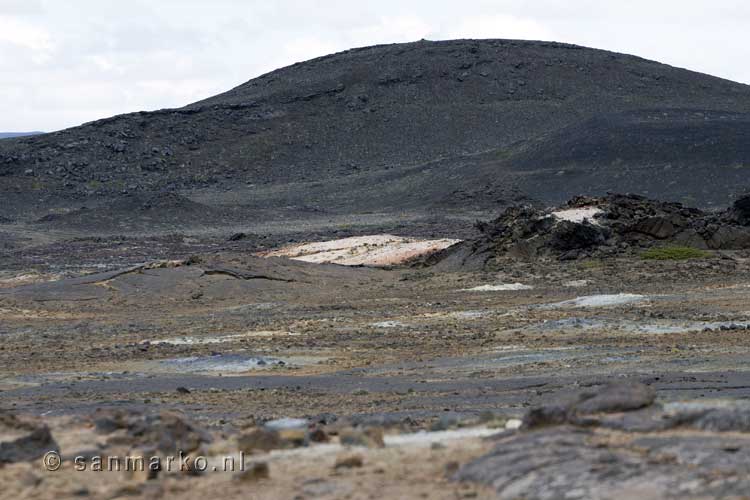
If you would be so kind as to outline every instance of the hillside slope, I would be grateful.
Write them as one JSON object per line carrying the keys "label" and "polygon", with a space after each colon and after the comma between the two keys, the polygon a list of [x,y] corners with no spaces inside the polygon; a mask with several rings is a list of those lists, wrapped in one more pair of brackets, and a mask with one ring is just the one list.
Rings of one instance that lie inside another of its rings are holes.
{"label": "hillside slope", "polygon": [[552,204],[575,194],[598,194],[606,190],[629,191],[701,205],[725,205],[750,185],[747,174],[750,163],[750,87],[627,55],[555,43],[500,40],[460,40],[436,42],[424,41],[356,49],[300,63],[261,76],[223,94],[178,109],[136,113],[101,120],[56,133],[0,142],[0,192],[18,212],[29,200],[106,200],[114,194],[161,191],[234,193],[236,202],[252,207],[305,206],[325,211],[419,208],[489,209],[524,198]]}

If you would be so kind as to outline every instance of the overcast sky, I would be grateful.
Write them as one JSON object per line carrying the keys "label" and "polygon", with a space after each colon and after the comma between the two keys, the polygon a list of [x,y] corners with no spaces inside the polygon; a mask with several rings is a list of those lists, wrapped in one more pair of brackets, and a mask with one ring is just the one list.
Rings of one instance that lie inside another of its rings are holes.
{"label": "overcast sky", "polygon": [[554,0],[504,1],[380,0],[376,2],[285,0],[0,0],[0,131],[55,130],[119,113],[179,106],[219,93],[275,68],[344,49],[381,43],[460,38],[512,38],[553,40],[624,52],[750,84],[750,2],[744,0]]}

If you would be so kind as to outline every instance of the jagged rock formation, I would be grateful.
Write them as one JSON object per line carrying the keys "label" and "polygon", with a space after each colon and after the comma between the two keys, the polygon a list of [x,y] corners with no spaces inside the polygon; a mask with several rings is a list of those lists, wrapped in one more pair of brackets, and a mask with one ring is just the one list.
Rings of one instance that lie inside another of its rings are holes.
{"label": "jagged rock formation", "polygon": [[593,257],[603,257],[636,253],[652,247],[669,245],[716,250],[750,249],[750,219],[748,215],[749,196],[740,197],[731,208],[720,212],[706,212],[677,203],[652,200],[636,195],[611,194],[604,197],[576,197],[560,207],[553,209],[537,209],[530,206],[518,206],[507,209],[494,221],[476,223],[481,235],[477,238],[454,246],[432,257],[430,262],[446,266],[480,268],[491,265],[497,257],[506,257],[527,259],[548,258],[565,260]]}

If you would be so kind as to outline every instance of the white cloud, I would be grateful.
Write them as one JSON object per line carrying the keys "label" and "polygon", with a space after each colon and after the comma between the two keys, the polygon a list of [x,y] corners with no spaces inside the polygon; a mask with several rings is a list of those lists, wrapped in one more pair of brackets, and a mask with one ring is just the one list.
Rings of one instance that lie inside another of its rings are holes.
{"label": "white cloud", "polygon": [[38,14],[42,12],[42,5],[40,0],[3,0],[0,3],[0,16],[5,15],[11,15],[18,16]]}
{"label": "white cloud", "polygon": [[17,18],[5,15],[0,15],[0,41],[7,42],[25,48],[31,49],[37,51],[50,51],[53,47],[51,36],[47,31],[32,24]]}
{"label": "white cloud", "polygon": [[496,15],[471,16],[459,19],[457,23],[453,24],[447,29],[445,38],[499,38],[533,40],[552,40],[554,36],[552,31],[548,29],[540,22],[530,19],[501,14]]}
{"label": "white cloud", "polygon": [[376,23],[354,30],[346,35],[351,44],[358,46],[413,41],[428,37],[433,30],[433,26],[425,19],[415,15],[401,15],[397,16],[379,16]]}

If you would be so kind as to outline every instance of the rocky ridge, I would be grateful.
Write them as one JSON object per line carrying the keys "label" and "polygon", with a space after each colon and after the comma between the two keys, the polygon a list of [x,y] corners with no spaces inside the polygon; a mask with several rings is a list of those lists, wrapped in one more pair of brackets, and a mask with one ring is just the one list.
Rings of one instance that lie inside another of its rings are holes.
{"label": "rocky ridge", "polygon": [[567,260],[608,257],[639,254],[648,248],[675,246],[706,250],[741,250],[750,248],[750,196],[741,197],[728,209],[716,212],[707,212],[677,203],[652,200],[636,195],[611,194],[603,197],[579,196],[556,208],[540,209],[526,205],[508,208],[497,218],[488,222],[479,222],[475,225],[481,234],[478,238],[461,243],[430,258],[428,262],[448,266],[481,267],[490,265],[497,256],[521,259],[541,258]]}

